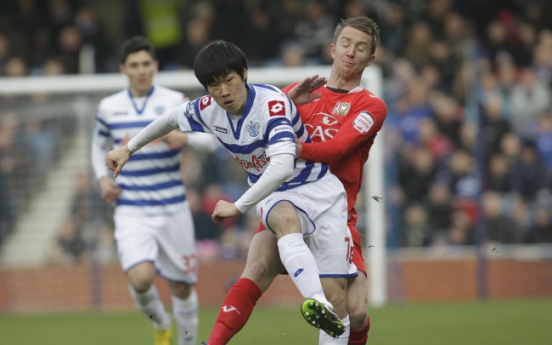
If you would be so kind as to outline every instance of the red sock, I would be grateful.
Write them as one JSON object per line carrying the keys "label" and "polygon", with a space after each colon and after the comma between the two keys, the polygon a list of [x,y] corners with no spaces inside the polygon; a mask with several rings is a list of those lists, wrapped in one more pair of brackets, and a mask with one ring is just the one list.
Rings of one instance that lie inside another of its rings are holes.
{"label": "red sock", "polygon": [[366,325],[363,329],[359,330],[353,330],[351,327],[349,340],[347,345],[364,345],[367,343],[368,337],[368,332],[370,328],[370,319],[368,316]]}
{"label": "red sock", "polygon": [[209,345],[226,345],[233,336],[243,328],[249,318],[258,299],[261,297],[262,293],[258,286],[252,281],[246,278],[240,278],[230,289],[223,303],[211,332],[208,342]]}

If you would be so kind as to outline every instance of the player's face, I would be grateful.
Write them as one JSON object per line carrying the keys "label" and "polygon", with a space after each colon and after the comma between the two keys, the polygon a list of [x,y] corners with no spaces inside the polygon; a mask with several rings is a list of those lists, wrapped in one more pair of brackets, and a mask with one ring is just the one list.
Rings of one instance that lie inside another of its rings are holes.
{"label": "player's face", "polygon": [[244,70],[244,79],[242,79],[235,71],[233,71],[222,77],[217,78],[213,83],[207,86],[207,91],[214,99],[216,103],[226,111],[232,114],[237,115],[242,114],[246,104],[247,94],[247,88],[244,81],[247,77],[247,70]]}
{"label": "player's face", "polygon": [[370,51],[372,40],[371,36],[359,30],[349,27],[345,27],[339,35],[335,44],[332,44],[331,49],[332,58],[335,60],[333,64],[340,76],[344,77],[351,76],[361,76],[364,70],[376,57],[370,53]]}
{"label": "player's face", "polygon": [[138,97],[146,95],[150,90],[152,85],[154,75],[158,69],[158,64],[148,52],[144,51],[139,51],[128,55],[125,63],[120,65],[120,71],[128,77],[130,89],[133,95]]}

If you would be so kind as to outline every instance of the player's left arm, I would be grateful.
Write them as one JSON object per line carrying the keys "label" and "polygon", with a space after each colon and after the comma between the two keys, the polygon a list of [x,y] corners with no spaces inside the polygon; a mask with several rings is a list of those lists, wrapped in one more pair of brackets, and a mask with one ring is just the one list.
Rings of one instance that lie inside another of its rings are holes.
{"label": "player's left arm", "polygon": [[293,174],[295,158],[295,134],[290,119],[284,116],[278,115],[270,119],[267,124],[266,135],[268,147],[266,151],[266,156],[270,158],[268,165],[256,183],[252,186],[234,203],[230,203],[226,201],[222,200],[218,202],[212,215],[213,221],[217,223],[222,221],[226,218],[232,217],[246,212],[257,203],[265,198],[277,189]]}
{"label": "player's left arm", "polygon": [[176,130],[174,130],[162,138],[168,145],[172,149],[178,149],[186,147],[198,153],[209,154],[214,152],[217,145],[216,140],[214,136],[209,134],[196,132],[183,132]]}
{"label": "player's left arm", "polygon": [[245,213],[249,209],[275,191],[293,172],[295,156],[288,153],[283,153],[272,156],[268,164],[266,169],[257,182],[244,193],[234,204],[223,200],[219,200],[211,217],[215,223],[220,223],[226,218],[234,217],[241,213]]}
{"label": "player's left arm", "polygon": [[113,171],[116,178],[132,154],[147,144],[154,140],[162,137],[175,129],[179,128],[178,117],[179,108],[175,108],[152,122],[144,128],[133,138],[125,145],[119,149],[110,151],[107,155],[105,159],[106,166]]}
{"label": "player's left arm", "polygon": [[350,117],[349,121],[344,122],[332,140],[322,142],[300,143],[297,144],[297,150],[299,154],[299,158],[312,161],[328,163],[349,153],[372,138],[382,127],[386,116],[387,111],[383,101],[380,106],[373,107],[369,110],[362,110],[357,114]]}

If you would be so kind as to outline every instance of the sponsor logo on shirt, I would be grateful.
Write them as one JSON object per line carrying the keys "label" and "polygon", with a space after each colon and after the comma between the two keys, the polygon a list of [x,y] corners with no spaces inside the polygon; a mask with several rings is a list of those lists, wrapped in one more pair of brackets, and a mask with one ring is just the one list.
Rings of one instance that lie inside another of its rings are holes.
{"label": "sponsor logo on shirt", "polygon": [[260,123],[258,122],[253,123],[253,121],[250,121],[248,125],[246,125],[246,129],[250,136],[253,137],[257,137],[260,133]]}
{"label": "sponsor logo on shirt", "polygon": [[261,156],[257,157],[253,155],[250,162],[246,160],[242,159],[237,156],[235,158],[238,164],[242,167],[247,170],[252,169],[254,169],[260,172],[262,168],[266,166],[270,160],[267,156],[266,158],[266,153],[263,153]]}
{"label": "sponsor logo on shirt", "polygon": [[201,111],[202,111],[211,104],[212,98],[210,95],[202,97],[199,101],[200,102],[199,106]]}
{"label": "sponsor logo on shirt", "polygon": [[270,101],[268,102],[269,112],[270,116],[284,116],[285,114],[285,105],[283,101],[279,101],[275,100],[274,101]]}
{"label": "sponsor logo on shirt", "polygon": [[339,102],[341,101],[337,102],[332,112],[332,114],[336,115],[345,116],[347,115],[351,107],[351,103],[349,102]]}
{"label": "sponsor logo on shirt", "polygon": [[128,111],[115,111],[114,113],[113,111],[113,116],[127,115],[128,113]]}
{"label": "sponsor logo on shirt", "polygon": [[353,127],[361,133],[367,133],[370,129],[374,123],[374,121],[370,113],[369,113],[365,111],[361,111],[363,112],[359,113],[353,122]]}
{"label": "sponsor logo on shirt", "polygon": [[311,124],[304,123],[310,136],[314,141],[318,141],[316,138],[319,138],[319,141],[323,141],[329,140],[333,139],[335,135],[338,131],[340,126],[338,119],[334,116],[322,112],[314,113],[314,120]]}
{"label": "sponsor logo on shirt", "polygon": [[229,131],[225,128],[223,128],[218,126],[214,126],[214,130],[221,133],[227,134],[228,132]]}

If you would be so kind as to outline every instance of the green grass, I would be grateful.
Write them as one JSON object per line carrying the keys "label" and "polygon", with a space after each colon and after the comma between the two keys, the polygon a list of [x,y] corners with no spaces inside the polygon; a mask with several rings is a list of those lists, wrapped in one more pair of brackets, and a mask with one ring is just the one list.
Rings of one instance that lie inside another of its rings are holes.
{"label": "green grass", "polygon": [[[389,305],[385,307],[371,310],[372,327],[368,345],[476,345],[480,344],[515,345],[537,345],[552,344],[552,327],[549,320],[552,315],[552,299],[540,300],[474,303],[418,304]],[[104,345],[114,344],[151,345],[153,334],[149,321],[139,313],[81,313],[77,314],[60,314],[33,316],[0,316],[0,345]],[[244,345],[317,345],[318,331],[304,323],[298,307],[293,309],[265,308],[257,308],[245,328],[229,343]],[[218,310],[206,309],[200,311],[200,335],[198,340],[205,340]]]}

